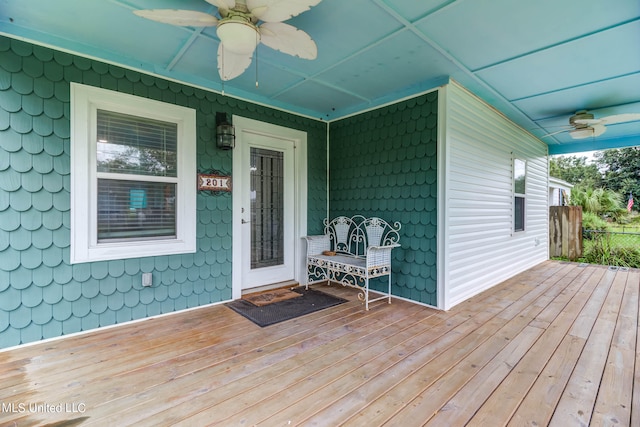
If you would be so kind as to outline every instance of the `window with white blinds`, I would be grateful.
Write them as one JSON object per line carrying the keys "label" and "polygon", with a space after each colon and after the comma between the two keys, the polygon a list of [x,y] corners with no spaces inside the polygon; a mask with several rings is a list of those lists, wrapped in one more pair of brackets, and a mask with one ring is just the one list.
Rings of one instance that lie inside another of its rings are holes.
{"label": "window with white blinds", "polygon": [[513,161],[513,180],[514,202],[514,231],[516,232],[525,230],[525,219],[526,197],[526,161],[515,158]]}
{"label": "window with white blinds", "polygon": [[99,172],[157,176],[177,177],[177,124],[103,110],[97,110],[97,167]]}
{"label": "window with white blinds", "polygon": [[177,181],[177,124],[98,109],[97,114],[97,139],[96,162],[97,166],[98,242],[134,239],[147,239],[176,237],[176,220],[175,200]]}
{"label": "window with white blinds", "polygon": [[72,262],[78,262],[195,252],[195,123],[195,110],[147,99],[72,83],[72,243],[71,248]]}
{"label": "window with white blinds", "polygon": [[175,204],[176,184],[167,184],[151,182],[118,180],[110,179],[98,179],[98,214],[97,219],[98,229],[97,239],[98,243],[112,241],[132,239],[148,239],[172,237],[176,238],[176,215]]}

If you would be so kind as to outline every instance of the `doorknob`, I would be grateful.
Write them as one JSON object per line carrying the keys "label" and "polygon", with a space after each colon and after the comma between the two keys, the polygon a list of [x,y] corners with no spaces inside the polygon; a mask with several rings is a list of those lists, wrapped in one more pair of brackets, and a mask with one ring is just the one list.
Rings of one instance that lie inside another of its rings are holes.
{"label": "doorknob", "polygon": [[241,223],[243,224],[247,224],[251,222],[249,221],[247,221],[243,219],[241,219]]}

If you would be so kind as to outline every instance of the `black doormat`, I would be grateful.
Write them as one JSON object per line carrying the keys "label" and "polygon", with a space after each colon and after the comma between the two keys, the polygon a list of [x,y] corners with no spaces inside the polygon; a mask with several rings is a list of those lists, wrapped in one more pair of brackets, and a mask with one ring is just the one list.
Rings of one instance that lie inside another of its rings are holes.
{"label": "black doormat", "polygon": [[260,326],[263,327],[315,312],[320,310],[347,302],[347,300],[312,289],[297,288],[293,290],[303,296],[270,304],[265,306],[256,306],[245,300],[241,299],[225,304],[230,308]]}

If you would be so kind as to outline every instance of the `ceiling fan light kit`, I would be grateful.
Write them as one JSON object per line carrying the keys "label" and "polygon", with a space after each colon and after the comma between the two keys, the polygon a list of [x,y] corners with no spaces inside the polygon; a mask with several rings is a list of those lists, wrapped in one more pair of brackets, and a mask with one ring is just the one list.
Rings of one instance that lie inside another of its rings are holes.
{"label": "ceiling fan light kit", "polygon": [[252,22],[244,17],[240,16],[230,16],[219,21],[216,32],[226,50],[239,54],[252,54],[260,40],[260,35],[258,30]]}

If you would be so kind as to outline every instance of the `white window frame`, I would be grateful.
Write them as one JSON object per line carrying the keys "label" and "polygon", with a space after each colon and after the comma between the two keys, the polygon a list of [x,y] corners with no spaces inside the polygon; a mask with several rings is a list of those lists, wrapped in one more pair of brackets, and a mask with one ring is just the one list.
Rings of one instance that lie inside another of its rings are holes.
{"label": "white window frame", "polygon": [[[513,214],[512,233],[520,233],[526,231],[526,200],[527,166],[527,162],[524,158],[515,156],[512,159],[512,187],[513,195],[512,200],[513,206],[512,210]],[[516,192],[516,162],[522,162],[524,166],[525,188],[524,193],[520,193]],[[523,199],[522,216],[522,229],[516,229],[516,203],[515,201],[516,197]]]}
{"label": "white window frame", "polygon": [[[71,83],[71,218],[70,225],[71,237],[70,260],[72,264],[78,263],[177,254],[196,252],[196,113],[193,109],[76,83]],[[176,123],[178,132],[177,166],[178,176],[176,194],[176,236],[164,239],[117,242],[98,242],[97,233],[97,116],[97,109],[112,111],[135,116]]]}

